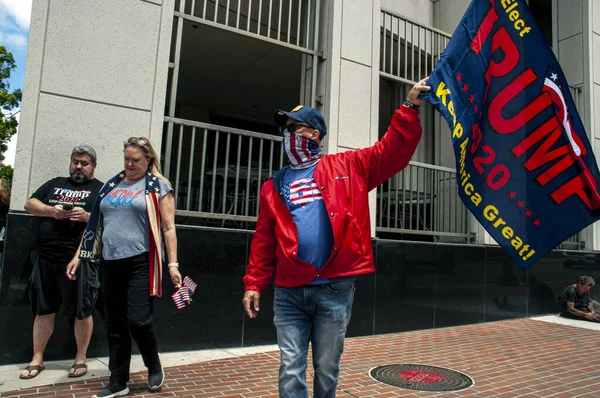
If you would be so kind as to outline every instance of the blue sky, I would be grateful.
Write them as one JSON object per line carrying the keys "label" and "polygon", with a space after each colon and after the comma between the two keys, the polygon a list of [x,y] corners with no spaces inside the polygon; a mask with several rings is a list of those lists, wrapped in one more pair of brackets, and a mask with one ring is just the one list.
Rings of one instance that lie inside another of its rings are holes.
{"label": "blue sky", "polygon": [[[32,4],[32,0],[0,0],[0,44],[13,54],[18,68],[12,72],[9,82],[11,89],[18,88],[23,88],[23,81],[26,61],[27,45]],[[6,163],[14,165],[14,156],[16,144],[16,137],[15,136],[9,145],[9,150],[5,153],[6,159]]]}

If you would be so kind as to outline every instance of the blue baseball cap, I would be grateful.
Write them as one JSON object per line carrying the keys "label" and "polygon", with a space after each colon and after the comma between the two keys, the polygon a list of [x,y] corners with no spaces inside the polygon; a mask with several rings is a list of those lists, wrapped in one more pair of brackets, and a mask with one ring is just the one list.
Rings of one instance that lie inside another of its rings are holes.
{"label": "blue baseball cap", "polygon": [[320,112],[308,106],[299,105],[289,112],[286,112],[282,110],[277,110],[274,115],[274,121],[279,126],[285,126],[288,118],[306,123],[313,128],[320,132],[320,140],[322,140],[327,133],[327,127],[324,119]]}

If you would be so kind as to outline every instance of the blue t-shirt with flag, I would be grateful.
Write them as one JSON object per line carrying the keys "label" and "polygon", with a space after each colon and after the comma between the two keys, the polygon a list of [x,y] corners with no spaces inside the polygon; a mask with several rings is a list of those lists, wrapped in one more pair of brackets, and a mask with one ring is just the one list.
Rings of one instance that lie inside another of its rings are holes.
{"label": "blue t-shirt with flag", "polygon": [[[330,256],[333,245],[333,232],[321,192],[314,179],[313,175],[316,165],[308,168],[295,170],[289,168],[283,176],[283,198],[291,212],[298,231],[298,256],[301,260],[314,265],[317,269],[321,269]],[[327,283],[329,280],[321,278],[314,280],[311,284]]]}

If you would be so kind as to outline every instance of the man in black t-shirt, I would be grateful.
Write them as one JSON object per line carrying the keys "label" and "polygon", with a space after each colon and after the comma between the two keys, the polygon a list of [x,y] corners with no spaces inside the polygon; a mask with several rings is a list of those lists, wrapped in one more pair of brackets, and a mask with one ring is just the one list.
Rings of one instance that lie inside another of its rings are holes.
{"label": "man in black t-shirt", "polygon": [[587,276],[580,276],[575,284],[567,286],[563,292],[560,298],[561,311],[560,315],[568,318],[586,320],[596,322],[600,322],[600,303],[590,299],[589,292],[595,284],[594,278]]}
{"label": "man in black t-shirt", "polygon": [[93,328],[92,314],[98,294],[99,283],[95,270],[85,269],[77,270],[81,273],[75,282],[66,277],[66,267],[77,250],[95,200],[103,184],[93,177],[96,166],[96,153],[90,145],[78,145],[72,150],[69,177],[58,177],[48,181],[35,191],[25,205],[25,210],[39,217],[37,239],[31,255],[32,271],[29,292],[34,316],[33,337],[33,347],[34,355],[28,367],[21,373],[20,378],[29,379],[37,376],[43,369],[43,355],[49,339],[53,332],[55,315],[59,310],[61,302],[64,306],[64,313],[69,317],[75,317],[74,332],[77,345],[77,353],[74,363],[69,372],[69,377],[80,377],[87,373],[86,354]]}

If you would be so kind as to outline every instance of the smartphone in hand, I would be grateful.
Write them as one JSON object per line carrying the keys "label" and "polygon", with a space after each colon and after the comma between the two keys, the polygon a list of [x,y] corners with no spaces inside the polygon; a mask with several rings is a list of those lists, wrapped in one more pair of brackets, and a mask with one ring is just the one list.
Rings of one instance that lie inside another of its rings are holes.
{"label": "smartphone in hand", "polygon": [[62,205],[63,210],[69,211],[73,209],[74,207],[75,206],[71,203],[66,203]]}

